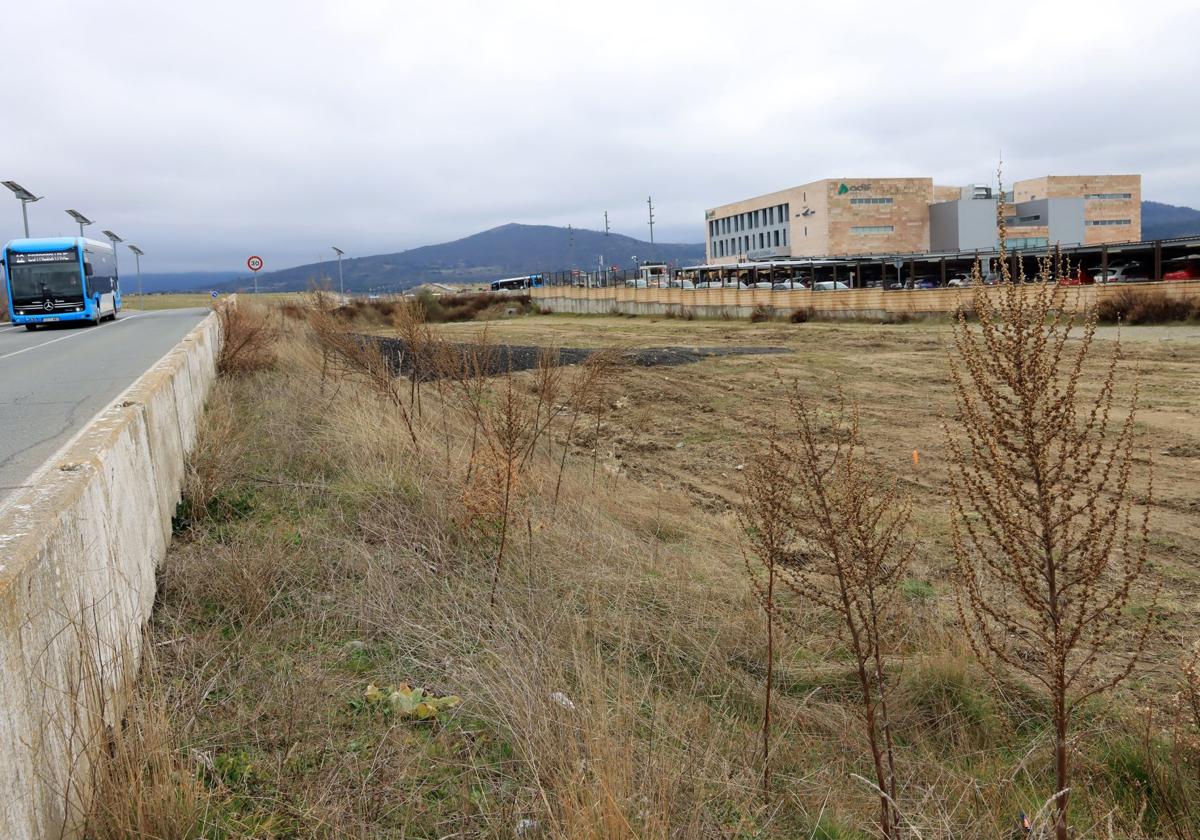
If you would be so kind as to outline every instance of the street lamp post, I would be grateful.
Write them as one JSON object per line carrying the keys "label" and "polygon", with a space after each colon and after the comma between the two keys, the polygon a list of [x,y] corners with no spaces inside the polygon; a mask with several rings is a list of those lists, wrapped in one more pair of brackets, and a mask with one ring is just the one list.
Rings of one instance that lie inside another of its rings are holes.
{"label": "street lamp post", "polygon": [[77,211],[69,208],[66,212],[73,220],[79,224],[80,234],[80,238],[84,238],[84,227],[95,223],[82,214]]}
{"label": "street lamp post", "polygon": [[142,284],[140,272],[140,256],[145,254],[138,246],[130,244],[126,246],[134,253],[135,257],[139,302],[139,309],[144,311],[144,297],[142,289]]}
{"label": "street lamp post", "polygon": [[345,253],[341,249],[335,246],[331,246],[337,255],[339,274],[339,293],[344,299],[344,285],[342,265],[342,257]]}
{"label": "street lamp post", "polygon": [[119,261],[117,249],[117,245],[125,240],[121,237],[110,230],[101,231],[110,241],[112,245],[114,257],[114,270],[117,276],[117,282],[119,285]]}
{"label": "street lamp post", "polygon": [[21,203],[25,238],[29,238],[29,227],[27,209],[28,204],[41,200],[42,197],[35,196],[29,191],[14,181],[2,181],[3,185],[15,194],[15,195]]}

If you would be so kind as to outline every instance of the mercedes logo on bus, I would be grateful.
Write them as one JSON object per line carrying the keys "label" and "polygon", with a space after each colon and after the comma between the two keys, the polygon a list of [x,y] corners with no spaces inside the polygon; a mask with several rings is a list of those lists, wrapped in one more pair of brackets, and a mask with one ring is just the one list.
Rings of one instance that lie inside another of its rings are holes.
{"label": "mercedes logo on bus", "polygon": [[43,307],[46,311],[52,311],[54,308],[54,303],[49,299],[44,302]]}

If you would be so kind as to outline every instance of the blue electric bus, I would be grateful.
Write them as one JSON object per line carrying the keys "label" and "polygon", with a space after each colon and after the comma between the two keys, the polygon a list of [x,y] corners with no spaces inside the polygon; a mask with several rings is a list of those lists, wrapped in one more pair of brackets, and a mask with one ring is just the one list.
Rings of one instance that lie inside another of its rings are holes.
{"label": "blue electric bus", "polygon": [[112,245],[84,238],[17,239],[6,244],[1,261],[4,267],[12,322],[32,330],[45,323],[80,321],[96,324],[105,319],[115,319],[121,308],[121,296],[115,254]]}
{"label": "blue electric bus", "polygon": [[543,285],[543,280],[542,275],[538,274],[528,275],[491,281],[490,285],[491,291],[505,291],[520,290],[535,287],[539,287]]}

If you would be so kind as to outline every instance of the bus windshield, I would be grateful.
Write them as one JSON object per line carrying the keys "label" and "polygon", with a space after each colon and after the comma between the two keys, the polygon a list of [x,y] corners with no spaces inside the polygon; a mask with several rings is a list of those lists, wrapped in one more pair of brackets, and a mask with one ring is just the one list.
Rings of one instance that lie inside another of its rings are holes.
{"label": "bus windshield", "polygon": [[37,301],[49,298],[60,300],[83,300],[83,292],[79,262],[55,262],[13,265],[10,258],[9,265],[9,273],[13,303]]}

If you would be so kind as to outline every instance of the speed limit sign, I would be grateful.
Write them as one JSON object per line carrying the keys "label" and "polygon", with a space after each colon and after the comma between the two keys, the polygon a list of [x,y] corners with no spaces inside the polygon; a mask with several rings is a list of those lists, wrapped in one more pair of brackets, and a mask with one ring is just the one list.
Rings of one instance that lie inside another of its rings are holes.
{"label": "speed limit sign", "polygon": [[247,261],[247,266],[251,271],[256,272],[262,269],[263,265],[263,261],[261,257],[257,256],[250,256]]}

